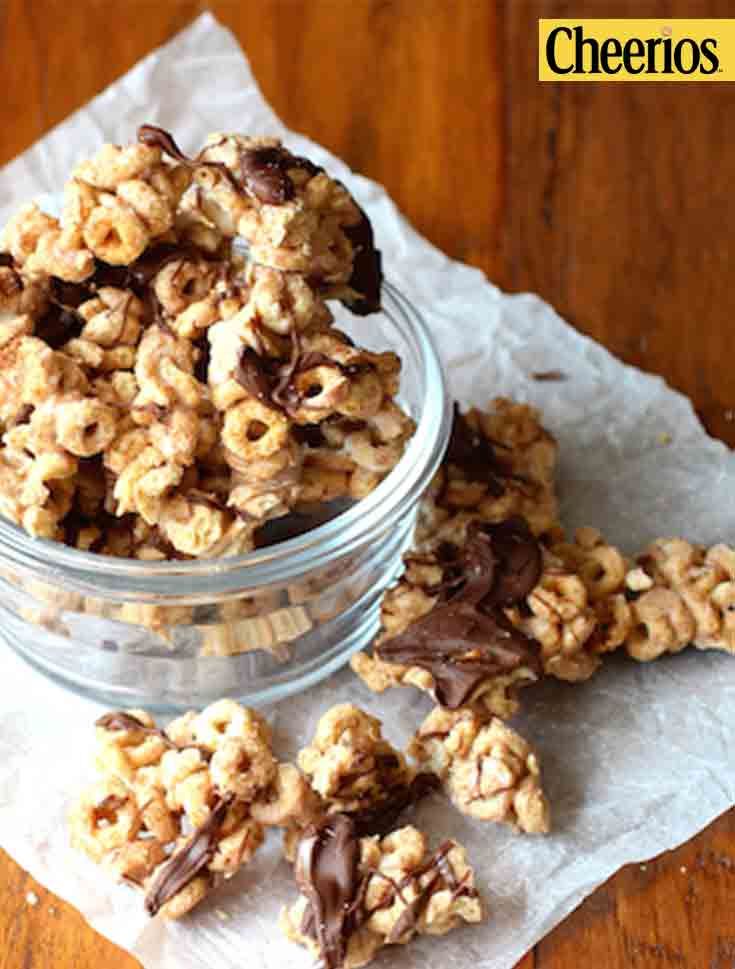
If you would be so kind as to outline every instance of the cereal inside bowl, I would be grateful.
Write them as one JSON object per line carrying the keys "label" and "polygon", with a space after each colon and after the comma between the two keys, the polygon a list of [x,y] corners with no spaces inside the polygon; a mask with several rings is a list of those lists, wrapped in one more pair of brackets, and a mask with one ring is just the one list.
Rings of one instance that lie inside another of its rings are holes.
{"label": "cereal inside bowl", "polygon": [[[415,311],[388,286],[381,306],[381,259],[368,218],[343,185],[310,161],[292,154],[275,139],[213,134],[195,157],[184,154],[168,132],[144,124],[134,145],[106,145],[73,168],[57,219],[33,203],[22,206],[0,233],[1,377],[0,514],[37,541],[31,542],[0,522],[0,555],[6,587],[1,601],[16,623],[33,623],[55,638],[87,643],[93,617],[97,650],[140,657],[231,657],[265,650],[267,670],[289,652],[286,645],[363,603],[339,630],[343,639],[394,573],[419,497],[435,470],[448,430],[441,370]],[[8,637],[23,649],[29,633],[15,629]],[[248,681],[264,675],[249,662]]]}

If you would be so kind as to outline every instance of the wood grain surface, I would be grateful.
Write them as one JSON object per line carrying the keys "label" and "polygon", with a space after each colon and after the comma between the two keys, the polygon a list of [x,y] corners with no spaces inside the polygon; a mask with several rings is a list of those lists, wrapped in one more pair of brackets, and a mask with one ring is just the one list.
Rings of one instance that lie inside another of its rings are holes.
{"label": "wood grain surface", "polygon": [[[565,317],[627,361],[659,373],[692,398],[709,431],[735,444],[735,392],[730,372],[735,293],[730,276],[735,203],[732,181],[735,147],[726,126],[735,113],[735,84],[539,84],[535,78],[538,16],[732,16],[733,2],[503,0],[240,0],[209,5],[245,47],[266,96],[287,124],[316,138],[360,171],[384,183],[417,228],[450,255],[471,262],[508,290],[534,290],[553,303]],[[610,969],[735,968],[735,916],[728,904],[735,888],[735,814],[729,813],[686,846],[645,865],[629,866],[613,878],[524,959],[518,969],[571,969],[589,965]],[[0,3],[0,163],[7,161],[193,19],[204,5],[180,0],[97,2],[90,0],[8,0]],[[0,852],[0,969],[134,969],[136,962],[95,934],[71,908],[45,891]]]}

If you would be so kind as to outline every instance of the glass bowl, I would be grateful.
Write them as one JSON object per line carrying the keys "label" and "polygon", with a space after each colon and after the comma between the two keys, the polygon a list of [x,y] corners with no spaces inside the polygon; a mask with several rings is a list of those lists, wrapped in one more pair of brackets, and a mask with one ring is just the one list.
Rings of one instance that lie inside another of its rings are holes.
{"label": "glass bowl", "polygon": [[332,519],[300,535],[241,556],[197,561],[140,562],[83,552],[60,544],[32,538],[11,522],[0,518],[0,638],[34,667],[68,688],[119,707],[142,706],[168,712],[200,707],[224,695],[252,705],[274,701],[301,690],[328,676],[368,643],[378,629],[380,597],[396,575],[414,527],[419,499],[438,467],[449,437],[450,413],[441,367],[425,323],[415,308],[395,287],[385,284],[383,312],[360,320],[339,309],[335,323],[369,349],[397,351],[403,362],[400,401],[417,422],[417,429],[398,465],[371,494]]}

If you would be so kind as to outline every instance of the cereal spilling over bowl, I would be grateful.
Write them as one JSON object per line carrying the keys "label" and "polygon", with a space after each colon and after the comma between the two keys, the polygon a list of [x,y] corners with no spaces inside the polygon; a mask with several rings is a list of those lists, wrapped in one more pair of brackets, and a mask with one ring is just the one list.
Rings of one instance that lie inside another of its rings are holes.
{"label": "cereal spilling over bowl", "polygon": [[366,497],[399,461],[415,424],[396,402],[401,364],[395,353],[364,350],[336,327],[326,300],[338,299],[360,316],[380,309],[381,264],[369,220],[342,184],[273,139],[215,134],[194,158],[184,154],[167,131],[144,124],[134,145],[107,145],[75,167],[65,188],[60,219],[44,213],[33,203],[20,208],[0,233],[0,513],[34,535],[102,554],[148,560],[223,556],[251,550],[264,523],[322,502]]}

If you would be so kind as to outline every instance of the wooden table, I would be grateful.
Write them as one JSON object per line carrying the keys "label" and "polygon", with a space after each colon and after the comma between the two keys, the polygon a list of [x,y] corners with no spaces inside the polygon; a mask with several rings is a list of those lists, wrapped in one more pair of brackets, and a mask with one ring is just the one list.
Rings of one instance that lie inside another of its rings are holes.
{"label": "wooden table", "polygon": [[[726,127],[735,115],[735,84],[539,84],[536,80],[536,19],[541,16],[729,16],[733,3],[578,0],[575,4],[545,0],[240,0],[210,5],[242,42],[266,96],[290,127],[310,133],[360,171],[382,182],[421,232],[452,256],[473,263],[506,289],[538,291],[569,320],[628,362],[659,373],[691,397],[709,431],[735,444],[732,357],[735,288],[730,277],[735,200],[732,180],[735,148]],[[735,964],[735,918],[729,906],[735,884],[735,813],[730,812],[682,849],[618,873],[522,961],[518,969],[569,969],[589,965],[617,969],[731,969]],[[0,161],[4,163],[190,21],[204,5],[186,1],[0,0]],[[0,969],[133,969],[137,962],[96,935],[75,911],[45,891],[0,852]]]}

